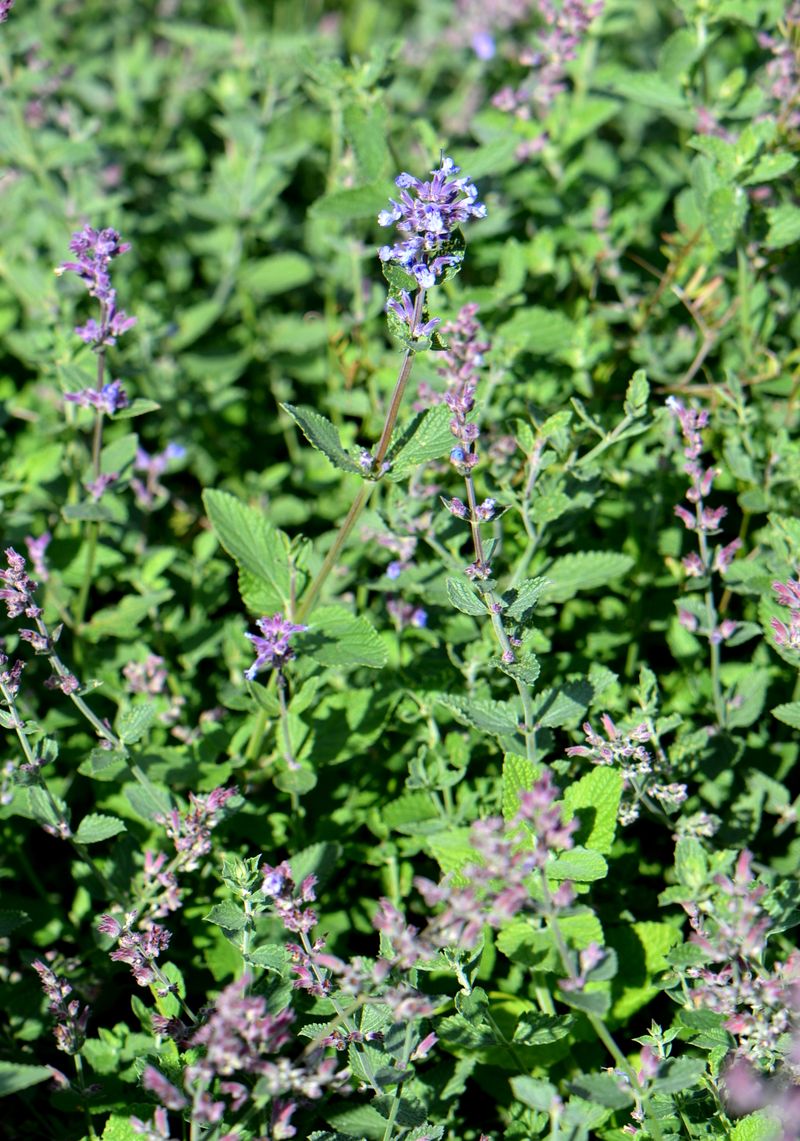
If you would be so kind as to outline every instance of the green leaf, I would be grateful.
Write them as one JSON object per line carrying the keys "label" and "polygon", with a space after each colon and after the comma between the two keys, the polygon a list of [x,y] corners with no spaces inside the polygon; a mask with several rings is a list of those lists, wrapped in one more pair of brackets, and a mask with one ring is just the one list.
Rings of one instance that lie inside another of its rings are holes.
{"label": "green leaf", "polygon": [[161,405],[153,400],[142,398],[134,398],[129,405],[113,414],[113,418],[121,420],[135,418],[141,415],[160,410]]}
{"label": "green leaf", "polygon": [[663,1069],[653,1083],[653,1090],[657,1093],[674,1093],[682,1090],[687,1092],[698,1084],[705,1073],[707,1066],[705,1060],[698,1058],[682,1057],[667,1060]]}
{"label": "green leaf", "polygon": [[119,715],[116,721],[116,733],[125,744],[131,744],[137,742],[143,737],[154,722],[156,717],[156,709],[152,701],[132,706]]}
{"label": "green leaf", "polygon": [[569,821],[576,814],[582,824],[576,836],[576,841],[589,849],[606,854],[611,851],[617,826],[617,816],[622,788],[622,775],[615,769],[608,766],[598,766],[577,781],[568,786],[564,794],[565,820]]}
{"label": "green leaf", "polygon": [[448,597],[453,606],[463,613],[474,616],[485,617],[487,613],[487,608],[481,597],[472,588],[460,579],[448,578],[446,584]]}
{"label": "green leaf", "polygon": [[587,679],[568,682],[554,689],[548,689],[536,694],[534,709],[534,723],[538,726],[553,728],[574,727],[585,714],[594,692],[591,684]]}
{"label": "green leaf", "polygon": [[523,622],[529,619],[539,600],[549,584],[549,580],[541,577],[523,580],[519,586],[505,592],[502,597],[505,607],[503,614],[503,618],[510,618],[516,621]]}
{"label": "green leaf", "polygon": [[285,611],[290,597],[290,575],[286,544],[284,534],[269,523],[262,511],[246,505],[230,494],[216,490],[205,490],[203,494],[203,501],[211,524],[222,546],[235,561],[240,573],[240,592],[247,605],[256,589],[259,605],[253,612],[264,614],[274,611]]}
{"label": "green leaf", "polygon": [[170,336],[168,342],[169,351],[176,353],[189,346],[205,333],[218,319],[222,315],[223,305],[217,300],[205,300],[178,311],[177,319],[178,331]]}
{"label": "green leaf", "polygon": [[573,346],[575,338],[575,329],[572,321],[562,311],[536,306],[531,306],[520,310],[498,330],[498,335],[509,347],[518,347],[538,356],[551,356],[569,349]]}
{"label": "green leaf", "polygon": [[124,474],[128,468],[132,467],[139,445],[138,436],[134,433],[129,433],[112,441],[101,450],[100,469],[103,474]]}
{"label": "green leaf", "polygon": [[730,1135],[729,1141],[778,1141],[784,1134],[782,1126],[778,1120],[767,1113],[756,1112],[737,1121]]}
{"label": "green leaf", "polygon": [[700,841],[692,837],[682,837],[677,841],[675,853],[675,868],[678,879],[681,884],[696,893],[708,883],[709,873],[708,861]]}
{"label": "green leaf", "polygon": [[768,249],[779,249],[792,245],[800,239],[800,208],[791,203],[785,203],[767,210],[767,217],[769,224],[769,230],[766,236],[764,244]]}
{"label": "green leaf", "polygon": [[134,774],[138,783],[125,785],[125,792],[128,800],[135,813],[146,820],[154,820],[158,817],[165,816],[170,812],[172,807],[169,795],[164,789],[156,785],[139,769],[134,769]]}
{"label": "green leaf", "polygon": [[548,861],[545,868],[548,878],[560,881],[569,880],[580,882],[592,882],[605,878],[608,872],[608,864],[602,855],[598,852],[579,847],[574,848],[560,853],[555,858]]}
{"label": "green leaf", "polygon": [[329,420],[313,409],[296,407],[285,402],[281,407],[291,416],[313,447],[322,452],[335,468],[354,474],[364,474],[358,463],[343,447],[337,429]]}
{"label": "green leaf", "polygon": [[709,235],[717,250],[723,253],[732,250],[748,213],[749,201],[747,195],[741,187],[721,186],[712,190],[705,201],[703,212]]}
{"label": "green leaf", "polygon": [[27,913],[21,910],[6,910],[4,909],[0,911],[0,938],[5,938],[19,927],[30,922],[30,918]]}
{"label": "green leaf", "polygon": [[[610,1007],[610,997],[608,990],[593,990],[559,991],[559,999],[571,1008],[604,1018]],[[595,1096],[592,1100],[599,1101]]]}
{"label": "green leaf", "polygon": [[496,667],[509,676],[521,682],[528,687],[532,687],[538,679],[541,667],[539,662],[535,655],[528,654],[519,656],[514,662],[509,663],[497,658],[493,663]]}
{"label": "green leaf", "polygon": [[341,857],[341,848],[339,844],[331,841],[324,841],[309,845],[296,853],[291,857],[290,864],[293,878],[298,885],[308,876],[312,874],[316,875],[318,880],[323,882],[333,874],[337,863]]}
{"label": "green leaf", "polygon": [[543,766],[535,764],[524,757],[513,753],[506,753],[504,757],[502,777],[502,810],[504,819],[508,822],[514,818],[519,810],[519,803],[520,793],[530,790],[543,771]]}
{"label": "green leaf", "polygon": [[244,929],[248,921],[243,908],[232,900],[226,899],[212,907],[211,911],[204,917],[205,921],[213,924],[227,931],[236,932]]}
{"label": "green leaf", "polygon": [[365,1138],[369,1141],[380,1141],[386,1135],[386,1119],[375,1109],[369,1105],[353,1106],[348,1105],[340,1107],[329,1107],[326,1113],[326,1119],[334,1128],[350,1137]]}
{"label": "green leaf", "polygon": [[580,591],[591,590],[606,586],[611,580],[619,578],[629,572],[635,563],[630,556],[622,553],[598,551],[570,554],[555,560],[547,570],[547,577],[550,581],[543,593],[547,601],[563,603]]}
{"label": "green leaf", "polygon": [[406,793],[382,807],[380,815],[382,823],[388,828],[405,830],[410,826],[417,825],[422,822],[439,819],[440,813],[430,794],[426,791],[418,790]]}
{"label": "green leaf", "polygon": [[387,204],[387,197],[384,184],[380,182],[357,188],[339,190],[322,196],[313,203],[308,212],[311,218],[328,219],[347,222],[376,217]]}
{"label": "green leaf", "polygon": [[422,411],[401,431],[387,453],[387,460],[392,464],[388,476],[391,480],[399,480],[405,478],[421,464],[448,455],[454,445],[454,438],[450,429],[451,413],[447,406],[443,404]]}
{"label": "green leaf", "polygon": [[513,735],[518,732],[519,718],[515,705],[505,702],[499,702],[486,699],[475,699],[463,698],[455,695],[437,694],[437,701],[451,711],[458,719],[475,728],[500,736]]}
{"label": "green leaf", "polygon": [[75,839],[78,843],[87,844],[99,842],[110,838],[126,830],[126,826],[122,820],[108,815],[92,813],[83,818],[75,834]]}
{"label": "green leaf", "polygon": [[351,103],[345,108],[343,120],[346,134],[355,153],[360,174],[367,182],[379,178],[387,163],[389,155],[387,143],[386,109],[378,105],[371,105],[368,109],[356,103]]}
{"label": "green leaf", "polygon": [[[581,1075],[571,1081],[571,1089],[581,1097],[612,1109],[621,1109],[630,1105],[633,1100],[633,1094],[615,1075],[595,1073]],[[580,996],[576,995],[562,995],[565,1002]],[[585,997],[603,997],[601,996],[581,996]]]}
{"label": "green leaf", "polygon": [[256,299],[262,299],[268,296],[283,294],[312,280],[314,273],[313,265],[306,257],[294,252],[283,252],[264,258],[246,261],[239,275],[239,286],[247,294]]}
{"label": "green leaf", "polygon": [[643,369],[638,369],[634,373],[627,390],[623,408],[626,415],[633,418],[639,418],[646,413],[650,389],[646,374]]}
{"label": "green leaf", "polygon": [[775,707],[771,711],[772,715],[780,721],[792,727],[800,729],[800,701],[793,701],[795,702],[783,703]]}
{"label": "green leaf", "polygon": [[122,640],[129,640],[135,637],[142,622],[147,618],[154,619],[160,605],[172,599],[174,593],[171,588],[143,595],[129,593],[115,605],[96,611],[85,629],[86,634],[94,643],[110,636]]}
{"label": "green leaf", "polygon": [[341,606],[328,606],[315,609],[309,622],[309,630],[297,639],[298,650],[324,665],[340,668],[362,666],[379,669],[387,662],[387,650],[376,630],[365,617],[355,616]]}
{"label": "green leaf", "polygon": [[127,766],[128,762],[127,751],[97,747],[90,751],[88,758],[81,763],[77,770],[82,774],[100,781],[114,781]]}
{"label": "green leaf", "polygon": [[265,944],[244,955],[245,962],[262,969],[269,970],[282,975],[287,963],[287,953],[284,944]]}
{"label": "green leaf", "polygon": [[759,159],[751,175],[743,180],[743,185],[753,185],[763,183],[777,179],[794,169],[798,162],[797,157],[784,152],[764,155]]}
{"label": "green leaf", "polygon": [[[103,1131],[101,1141],[136,1141],[142,1136],[131,1125],[131,1113],[127,1113],[121,1116],[113,1113],[106,1121]],[[147,1108],[136,1106],[137,1113],[143,1117],[147,1117]]]}
{"label": "green leaf", "polygon": [[53,1078],[55,1072],[49,1067],[4,1061],[0,1061],[0,1096],[6,1096]]}

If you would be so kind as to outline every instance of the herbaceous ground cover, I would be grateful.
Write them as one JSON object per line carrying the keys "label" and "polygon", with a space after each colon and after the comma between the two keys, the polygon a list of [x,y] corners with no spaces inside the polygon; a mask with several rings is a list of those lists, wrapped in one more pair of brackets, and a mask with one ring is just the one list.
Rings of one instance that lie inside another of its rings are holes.
{"label": "herbaceous ground cover", "polygon": [[800,1137],[797,775],[800,643],[798,205],[800,6],[771,0],[449,0],[358,2],[0,0],[0,602],[0,1091],[8,1137],[80,1141],[288,1139],[391,1141],[788,1139]]}

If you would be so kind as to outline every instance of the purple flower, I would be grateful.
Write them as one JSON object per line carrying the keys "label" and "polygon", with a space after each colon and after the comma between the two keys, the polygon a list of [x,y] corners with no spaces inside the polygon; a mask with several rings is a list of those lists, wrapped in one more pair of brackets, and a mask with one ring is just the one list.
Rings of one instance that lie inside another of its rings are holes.
{"label": "purple flower", "polygon": [[84,389],[74,393],[66,393],[64,399],[81,407],[93,407],[107,414],[112,415],[121,409],[128,407],[130,403],[126,392],[119,380],[115,380],[102,386],[101,390],[89,389]]}
{"label": "purple flower", "polygon": [[162,452],[151,455],[141,445],[137,450],[134,465],[134,470],[146,473],[146,481],[134,477],[131,482],[138,505],[145,510],[153,510],[157,496],[169,497],[169,492],[160,481],[160,477],[167,469],[170,462],[182,460],[186,454],[185,447],[172,441]]}
{"label": "purple flower", "polygon": [[73,272],[84,282],[90,295],[97,298],[100,303],[100,320],[89,319],[85,325],[76,327],[75,331],[82,340],[96,349],[115,344],[117,337],[136,324],[136,318],[127,316],[125,312],[116,308],[116,291],[112,288],[109,270],[111,260],[128,251],[131,244],[122,242],[117,231],[111,228],[96,230],[87,224],[82,231],[73,234],[69,247],[76,256],[76,260],[63,262],[57,269],[55,273]]}
{"label": "purple flower", "polygon": [[462,254],[447,252],[447,244],[457,228],[472,218],[483,218],[486,214],[486,207],[477,201],[477,188],[465,178],[454,178],[460,169],[450,158],[443,156],[439,170],[432,171],[433,179],[424,182],[405,172],[399,175],[395,181],[401,192],[399,201],[391,200],[391,208],[380,213],[377,220],[382,227],[396,224],[398,230],[410,236],[401,242],[381,247],[377,253],[381,261],[396,263],[417,280],[419,287],[430,288],[447,266],[459,264]]}
{"label": "purple flower", "polygon": [[252,666],[245,671],[245,676],[252,681],[260,671],[270,668],[280,669],[295,656],[289,642],[292,633],[307,631],[308,626],[291,623],[279,612],[270,617],[263,617],[255,622],[263,636],[247,632],[245,636],[253,643],[257,656]]}
{"label": "purple flower", "polygon": [[57,1048],[70,1055],[79,1054],[86,1037],[86,1028],[90,1012],[88,1006],[82,1009],[78,1000],[67,1002],[67,998],[72,992],[72,987],[66,980],[58,975],[41,960],[37,959],[31,965],[39,975],[45,995],[49,1002],[49,1011],[54,1017],[56,1024],[53,1031]]}
{"label": "purple flower", "polygon": [[5,552],[8,569],[0,569],[0,582],[5,583],[5,588],[0,589],[0,598],[5,601],[9,619],[23,614],[30,618],[38,618],[43,611],[35,604],[33,593],[38,585],[28,577],[26,570],[26,560],[10,547]]}
{"label": "purple flower", "polygon": [[166,816],[156,815],[155,820],[166,828],[167,835],[172,839],[180,859],[180,868],[184,871],[194,870],[199,866],[201,858],[211,852],[211,832],[222,819],[224,806],[237,791],[233,788],[227,789],[220,787],[203,796],[189,792],[190,809],[182,814],[174,809]]}
{"label": "purple flower", "polygon": [[8,16],[14,4],[14,0],[0,0],[0,23],[5,22],[8,18]]}
{"label": "purple flower", "polygon": [[429,336],[437,326],[441,324],[441,319],[437,317],[422,323],[415,319],[415,304],[408,292],[401,290],[400,299],[391,299],[387,301],[386,308],[393,311],[402,322],[407,326],[409,336],[414,340]]}
{"label": "purple flower", "polygon": [[50,531],[45,531],[40,537],[26,536],[25,541],[29,557],[33,565],[34,572],[40,580],[44,582],[48,581],[49,575],[45,561],[45,552],[52,539]]}

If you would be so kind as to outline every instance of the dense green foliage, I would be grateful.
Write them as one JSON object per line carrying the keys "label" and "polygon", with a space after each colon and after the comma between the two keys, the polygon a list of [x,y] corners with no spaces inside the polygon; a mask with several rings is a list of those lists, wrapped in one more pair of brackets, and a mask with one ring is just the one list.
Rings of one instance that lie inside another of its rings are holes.
{"label": "dense green foliage", "polygon": [[[777,0],[607,0],[565,48],[564,13],[588,4],[250,0],[17,1],[0,27],[0,487],[4,551],[0,726],[0,1081],[10,1138],[123,1141],[139,1137],[408,1141],[542,1138],[765,1141],[800,1137],[795,1029],[800,848],[794,792],[800,722],[800,485],[798,317],[800,9]],[[488,208],[447,238],[454,263],[428,288],[376,254],[392,238],[378,223],[402,171],[424,180],[450,155]],[[69,267],[71,234],[113,227],[130,247],[109,267],[119,306],[138,322],[101,346],[75,334],[99,308]],[[226,1001],[232,1025],[261,1027],[226,1070],[208,1043]],[[292,623],[282,655],[253,660],[256,620]],[[407,290],[440,326],[418,337],[385,302]],[[453,404],[462,336],[477,386],[455,431]],[[141,940],[164,927],[171,936],[137,980]],[[99,411],[86,397],[115,379],[129,403]],[[557,32],[565,52],[560,74],[544,74]],[[411,369],[393,432],[396,379]]]}

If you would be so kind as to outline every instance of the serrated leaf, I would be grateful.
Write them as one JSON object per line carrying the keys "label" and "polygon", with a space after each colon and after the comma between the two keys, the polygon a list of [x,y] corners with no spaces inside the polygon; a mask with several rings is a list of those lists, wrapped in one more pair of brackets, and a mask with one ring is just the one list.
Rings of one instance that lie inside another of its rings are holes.
{"label": "serrated leaf", "polygon": [[607,854],[611,851],[617,826],[617,817],[622,788],[622,775],[615,769],[608,766],[599,766],[568,786],[564,794],[565,821],[569,821],[574,815],[578,815],[582,825],[576,836],[576,841],[588,849]]}
{"label": "serrated leaf", "polygon": [[740,187],[720,186],[711,191],[705,203],[704,218],[709,235],[717,250],[724,253],[732,250],[747,214],[749,204],[747,196]]}
{"label": "serrated leaf", "polygon": [[100,781],[107,781],[114,780],[127,767],[128,761],[127,754],[124,750],[106,749],[95,747],[89,754],[88,758],[81,763],[77,770],[82,774]]}
{"label": "serrated leaf", "polygon": [[[619,1109],[629,1106],[633,1100],[633,1093],[615,1075],[595,1073],[581,1075],[570,1083],[571,1090],[583,1098],[612,1109]],[[570,996],[564,995],[564,1000],[569,1001]]]}
{"label": "serrated leaf", "polygon": [[395,829],[438,818],[440,814],[430,794],[421,790],[404,793],[401,797],[391,801],[381,809],[381,822],[391,829]]}
{"label": "serrated leaf", "polygon": [[381,1141],[386,1132],[386,1119],[375,1109],[369,1105],[358,1106],[330,1107],[326,1113],[327,1120],[334,1128],[350,1137],[364,1138],[368,1141]]}
{"label": "serrated leaf", "polygon": [[53,1078],[55,1074],[51,1067],[0,1061],[0,1097],[6,1096]]}
{"label": "serrated leaf", "polygon": [[100,814],[90,814],[82,819],[74,838],[78,843],[87,844],[99,842],[110,838],[126,830],[126,826],[122,820],[108,815]]}
{"label": "serrated leaf", "polygon": [[135,1141],[142,1136],[131,1126],[131,1112],[123,1115],[112,1114],[106,1122],[103,1131],[101,1141]]}
{"label": "serrated leaf", "polygon": [[[559,991],[559,997],[562,1002],[574,1009],[598,1016],[602,1018],[607,1014],[610,1007],[611,999],[607,990],[577,990],[575,991]],[[600,1100],[596,1098],[592,1100]]]}
{"label": "serrated leaf", "polygon": [[446,584],[448,597],[453,606],[464,614],[480,617],[485,617],[487,613],[487,606],[480,597],[470,586],[459,579],[448,578]]}
{"label": "serrated leaf", "polygon": [[516,734],[519,726],[519,718],[515,706],[507,702],[499,702],[486,699],[476,699],[472,700],[453,695],[437,694],[437,701],[451,711],[458,719],[475,728],[497,735],[504,736]]}
{"label": "serrated leaf", "polygon": [[664,1068],[654,1080],[653,1085],[654,1092],[661,1093],[673,1093],[682,1090],[687,1092],[699,1083],[706,1071],[706,1061],[699,1058],[682,1057],[680,1058],[667,1060]]}
{"label": "serrated leaf", "polygon": [[162,788],[156,785],[140,770],[135,770],[136,784],[125,785],[125,793],[130,804],[136,814],[147,820],[154,820],[158,817],[165,816],[170,812],[172,806],[168,793]]}
{"label": "serrated leaf", "polygon": [[730,1141],[777,1141],[785,1135],[782,1127],[777,1118],[769,1116],[768,1112],[759,1112],[750,1114],[736,1122],[730,1135]]}
{"label": "serrated leaf", "polygon": [[633,566],[633,558],[623,553],[598,551],[570,554],[555,560],[547,570],[547,577],[550,581],[542,595],[549,601],[563,603],[580,591],[597,589],[628,573]]}
{"label": "serrated leaf", "polygon": [[454,445],[454,438],[450,429],[452,414],[447,406],[443,404],[421,411],[401,432],[390,448],[386,458],[391,464],[389,479],[403,479],[421,464],[448,455]]}
{"label": "serrated leaf", "polygon": [[784,203],[766,211],[769,224],[769,228],[764,244],[767,249],[779,249],[792,245],[800,239],[800,208],[791,203]]}
{"label": "serrated leaf", "polygon": [[296,423],[310,444],[326,456],[333,466],[340,470],[354,474],[364,474],[358,463],[343,447],[336,427],[325,417],[311,408],[298,407],[285,403],[280,405]]}
{"label": "serrated leaf", "polygon": [[505,604],[503,616],[521,622],[526,620],[534,609],[549,583],[548,578],[538,577],[523,580],[519,586],[505,592],[502,597]]}
{"label": "serrated leaf", "polygon": [[116,722],[116,733],[125,744],[132,744],[141,739],[154,722],[156,717],[156,709],[152,701],[130,707],[119,715]]}
{"label": "serrated leaf", "polygon": [[532,687],[538,679],[540,672],[540,664],[535,655],[528,654],[518,657],[514,662],[508,663],[500,659],[496,659],[493,664],[504,673],[527,686]]}
{"label": "serrated leaf", "polygon": [[559,853],[556,858],[548,861],[545,868],[548,878],[560,881],[567,880],[582,882],[591,882],[605,878],[608,872],[608,865],[601,853],[578,847]]}
{"label": "serrated leaf", "polygon": [[536,695],[534,710],[534,722],[537,727],[561,728],[572,727],[584,716],[594,693],[591,683],[584,679],[565,683],[557,688],[544,690]]}
{"label": "serrated leaf", "polygon": [[227,931],[236,932],[244,929],[248,921],[243,908],[232,900],[227,899],[213,906],[210,912],[204,917],[205,921],[220,927]]}
{"label": "serrated leaf", "polygon": [[795,701],[778,705],[771,710],[772,715],[780,721],[792,727],[800,729],[800,701]]}
{"label": "serrated leaf", "polygon": [[383,667],[387,660],[387,650],[376,630],[365,617],[353,615],[343,607],[335,606],[315,608],[309,621],[309,630],[297,639],[298,650],[324,665],[341,668],[363,666],[378,669]]}
{"label": "serrated leaf", "polygon": [[519,810],[519,800],[521,792],[530,790],[543,771],[543,766],[535,764],[523,756],[512,753],[506,753],[504,757],[502,777],[502,810],[504,819],[508,822],[516,816]]}
{"label": "serrated leaf", "polygon": [[339,844],[331,841],[322,841],[308,846],[297,852],[291,857],[290,864],[293,878],[298,885],[308,876],[312,874],[317,876],[318,881],[324,881],[332,874],[341,855],[341,849]]}
{"label": "serrated leaf", "polygon": [[646,413],[650,389],[646,374],[643,369],[638,369],[634,373],[627,389],[624,404],[624,411],[627,416],[638,418]]}
{"label": "serrated leaf", "polygon": [[283,944],[268,944],[257,948],[244,955],[245,961],[251,965],[278,973],[282,973],[287,964],[287,953]]}
{"label": "serrated leaf", "polygon": [[205,490],[202,497],[209,520],[222,546],[235,561],[240,572],[240,590],[243,576],[247,575],[247,583],[250,588],[257,582],[260,593],[258,612],[266,614],[272,611],[286,610],[290,594],[290,573],[284,535],[269,523],[262,511],[245,504],[232,495],[218,490]]}

